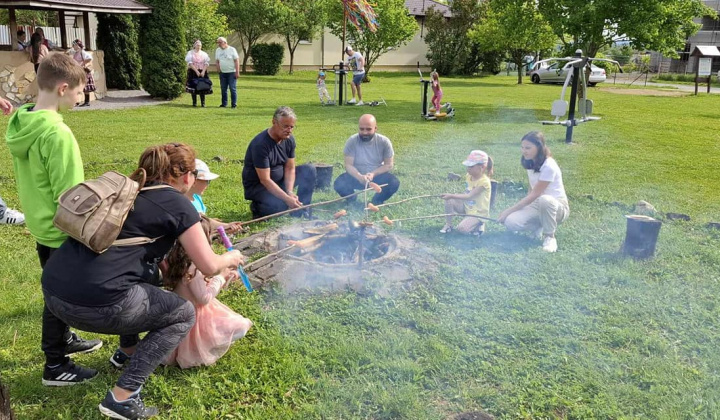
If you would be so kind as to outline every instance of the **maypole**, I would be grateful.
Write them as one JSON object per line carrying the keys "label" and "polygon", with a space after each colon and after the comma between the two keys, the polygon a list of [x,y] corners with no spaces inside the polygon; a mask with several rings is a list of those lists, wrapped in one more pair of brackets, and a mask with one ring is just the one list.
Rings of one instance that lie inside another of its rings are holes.
{"label": "maypole", "polygon": [[372,32],[376,31],[378,26],[377,17],[372,5],[365,0],[341,0],[343,4],[343,24],[342,47],[342,59],[344,59],[344,53],[346,44],[347,26],[348,19],[361,33],[366,28]]}

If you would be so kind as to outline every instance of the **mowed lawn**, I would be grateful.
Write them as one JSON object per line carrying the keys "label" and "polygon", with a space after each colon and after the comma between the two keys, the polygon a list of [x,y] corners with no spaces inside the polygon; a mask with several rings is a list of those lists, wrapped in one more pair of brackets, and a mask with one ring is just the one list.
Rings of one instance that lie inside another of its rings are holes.
{"label": "mowed lawn", "polygon": [[[317,289],[287,295],[280,287],[249,294],[239,287],[222,293],[221,300],[256,323],[248,336],[239,342],[214,366],[196,369],[159,368],[144,387],[146,404],[159,406],[164,419],[445,419],[464,412],[485,411],[501,419],[720,419],[720,232],[705,226],[720,219],[717,187],[720,183],[720,96],[655,97],[613,93],[611,82],[589,90],[601,120],[575,127],[575,145],[564,145],[564,128],[541,126],[561,88],[557,85],[515,85],[515,77],[441,78],[445,97],[458,109],[454,121],[428,122],[421,120],[417,75],[376,73],[363,88],[366,100],[386,99],[388,107],[320,107],[311,71],[273,77],[242,76],[239,82],[239,110],[218,109],[219,93],[208,97],[208,108],[191,108],[189,95],[164,105],[117,111],[67,112],[65,120],[78,138],[88,178],[112,169],[130,173],[145,146],[172,141],[189,142],[220,176],[204,195],[210,215],[231,221],[251,218],[241,187],[241,160],[252,137],[269,126],[274,108],[286,104],[297,110],[297,160],[336,164],[334,177],[340,174],[344,141],[357,130],[357,119],[364,111],[376,114],[380,131],[393,141],[401,187],[397,199],[423,194],[462,191],[463,183],[447,181],[448,172],[463,173],[461,162],[471,149],[484,149],[495,159],[495,180],[527,185],[527,175],[520,165],[519,139],[530,130],[543,130],[562,169],[571,207],[570,219],[558,230],[559,253],[544,254],[535,240],[491,224],[482,239],[438,234],[442,220],[411,222],[390,229],[413,238],[430,252],[433,266],[404,288],[381,294],[379,280],[370,278],[365,292],[330,293]],[[77,357],[75,361],[99,369],[101,374],[89,384],[61,389],[43,387],[40,382],[44,358],[39,348],[42,301],[39,266],[32,238],[16,227],[0,226],[0,372],[10,391],[14,410],[20,419],[99,419],[97,404],[119,376],[107,361],[118,343],[117,337],[103,336],[106,345],[96,353]],[[639,199],[652,203],[661,214],[672,212],[691,215],[691,222],[664,221],[654,260],[634,261],[618,255],[625,233],[625,217]],[[0,194],[11,207],[19,207],[9,151],[4,146],[0,152]],[[442,200],[428,199],[395,207],[383,215],[401,218],[442,212]],[[494,215],[523,196],[523,192],[508,188],[499,196]],[[335,198],[331,190],[316,193],[315,200]],[[254,229],[293,223],[287,218]],[[0,130],[5,131],[7,118],[0,118]]]}

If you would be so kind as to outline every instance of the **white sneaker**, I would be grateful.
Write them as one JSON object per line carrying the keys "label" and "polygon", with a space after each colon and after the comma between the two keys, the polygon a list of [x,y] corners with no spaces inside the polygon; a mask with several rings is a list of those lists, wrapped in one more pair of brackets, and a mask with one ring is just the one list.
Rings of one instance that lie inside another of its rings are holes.
{"label": "white sneaker", "polygon": [[4,224],[19,225],[24,224],[25,220],[24,214],[18,211],[13,209],[7,208],[2,219],[0,219],[0,224]]}
{"label": "white sneaker", "polygon": [[358,102],[354,105],[358,106],[365,105],[363,101],[362,100]]}
{"label": "white sneaker", "polygon": [[347,104],[355,104],[356,102],[355,98],[350,99],[352,100],[347,101]]}
{"label": "white sneaker", "polygon": [[454,229],[453,228],[451,225],[445,224],[442,229],[439,231],[441,234],[445,234],[450,232]]}
{"label": "white sneaker", "polygon": [[549,237],[549,236],[544,239],[542,248],[543,250],[544,251],[552,253],[557,251],[557,242],[555,237]]}

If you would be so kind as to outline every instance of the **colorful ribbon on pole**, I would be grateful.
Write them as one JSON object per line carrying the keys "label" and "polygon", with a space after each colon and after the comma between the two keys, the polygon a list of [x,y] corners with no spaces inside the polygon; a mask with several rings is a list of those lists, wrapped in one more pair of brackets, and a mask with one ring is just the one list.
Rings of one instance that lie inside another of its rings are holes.
{"label": "colorful ribbon on pole", "polygon": [[342,0],[348,20],[360,31],[362,31],[366,28],[372,32],[376,32],[378,26],[377,15],[372,6],[372,5],[365,0]]}

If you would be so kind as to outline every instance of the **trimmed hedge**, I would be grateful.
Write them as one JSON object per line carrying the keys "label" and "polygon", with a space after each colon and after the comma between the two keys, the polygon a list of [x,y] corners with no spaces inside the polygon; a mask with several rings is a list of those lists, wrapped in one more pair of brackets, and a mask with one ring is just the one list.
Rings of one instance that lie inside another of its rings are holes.
{"label": "trimmed hedge", "polygon": [[185,49],[185,36],[183,15],[185,11],[184,0],[143,0],[147,4],[153,7],[153,13],[142,15],[140,19],[140,27],[142,35],[140,39],[140,51],[142,59],[141,79],[143,88],[153,97],[168,99],[174,99],[183,93],[186,76]]}
{"label": "trimmed hedge", "polygon": [[140,79],[141,61],[138,44],[138,21],[132,15],[114,14],[102,14],[97,14],[98,28],[96,40],[98,49],[104,51],[105,74],[107,88],[126,90],[140,89]]}
{"label": "trimmed hedge", "polygon": [[253,67],[256,74],[265,75],[274,75],[278,73],[280,69],[284,55],[284,45],[277,43],[273,43],[269,44],[257,44],[252,47],[251,56],[253,63]]}

